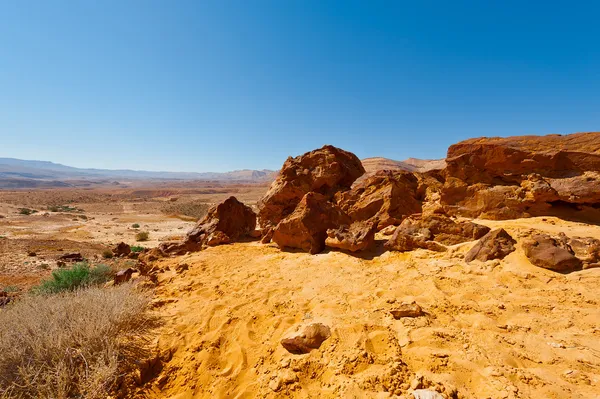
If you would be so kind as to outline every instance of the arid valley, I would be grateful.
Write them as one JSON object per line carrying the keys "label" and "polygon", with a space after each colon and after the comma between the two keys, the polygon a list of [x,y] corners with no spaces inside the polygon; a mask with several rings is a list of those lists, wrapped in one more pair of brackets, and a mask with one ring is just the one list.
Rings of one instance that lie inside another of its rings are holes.
{"label": "arid valley", "polygon": [[[361,162],[354,154],[329,145],[288,159],[278,173],[255,180],[124,180],[87,186],[0,189],[0,317],[8,315],[43,281],[81,261],[109,266],[112,280],[99,286],[106,292],[126,286],[150,296],[146,307],[154,322],[143,334],[120,341],[125,354],[129,339],[143,343],[143,350],[127,361],[115,362],[118,378],[105,380],[85,397],[140,398],[252,398],[256,397],[331,398],[599,398],[600,390],[600,133],[472,139],[451,146],[446,160],[399,162],[376,157]],[[13,397],[10,383],[21,384],[18,374],[0,382],[0,396]],[[30,392],[19,397],[36,397]]]}

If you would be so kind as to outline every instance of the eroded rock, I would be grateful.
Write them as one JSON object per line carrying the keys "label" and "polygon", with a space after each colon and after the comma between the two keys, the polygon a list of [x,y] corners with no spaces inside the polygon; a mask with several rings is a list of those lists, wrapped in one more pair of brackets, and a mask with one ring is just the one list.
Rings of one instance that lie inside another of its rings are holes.
{"label": "eroded rock", "polygon": [[502,259],[515,250],[516,241],[503,229],[498,229],[489,232],[478,241],[465,256],[465,261],[470,262],[476,259],[482,261],[486,261],[496,259]]}
{"label": "eroded rock", "polygon": [[395,319],[399,319],[405,317],[419,317],[425,314],[422,309],[415,301],[408,303],[403,303],[399,305],[394,309],[390,310],[390,312]]}
{"label": "eroded rock", "polygon": [[128,256],[131,252],[131,247],[127,244],[123,242],[121,242],[115,246],[116,247],[112,249],[113,254],[118,257],[123,256]]}
{"label": "eroded rock", "polygon": [[259,208],[258,217],[260,224],[263,229],[273,228],[281,221],[294,212],[295,208],[306,194],[310,192],[320,193],[329,200],[337,191],[349,189],[354,181],[365,173],[362,163],[354,154],[329,145],[294,158],[288,158],[282,167],[277,178],[271,185],[267,193],[258,203]]}
{"label": "eroded rock", "polygon": [[325,247],[325,240],[327,236],[327,230],[346,224],[350,224],[351,220],[339,207],[328,201],[326,196],[316,193],[310,192],[304,196],[292,214],[291,214],[281,221],[274,230],[272,240],[281,248],[296,248],[314,254],[321,252]]}
{"label": "eroded rock", "polygon": [[327,230],[327,237],[325,241],[326,246],[353,252],[363,251],[373,249],[375,242],[375,233],[377,229],[377,224],[369,221],[364,221],[360,222],[355,222],[350,225],[343,225],[336,229],[331,229]]}
{"label": "eroded rock", "polygon": [[319,348],[323,342],[331,336],[331,332],[329,327],[320,323],[314,323],[305,327],[300,334],[295,335],[289,338],[286,338],[281,341],[281,345],[289,352],[293,354],[305,354],[310,352],[311,350]]}
{"label": "eroded rock", "polygon": [[561,272],[568,272],[582,268],[582,262],[574,254],[574,252],[564,237],[560,238],[555,238],[545,234],[536,234],[532,236],[524,239],[522,245],[525,253],[531,263],[539,267]]}

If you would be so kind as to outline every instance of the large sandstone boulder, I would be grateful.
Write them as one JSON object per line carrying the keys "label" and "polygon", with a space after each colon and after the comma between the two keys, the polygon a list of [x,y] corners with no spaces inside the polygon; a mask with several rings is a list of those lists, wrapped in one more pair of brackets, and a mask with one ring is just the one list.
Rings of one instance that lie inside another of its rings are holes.
{"label": "large sandstone boulder", "polygon": [[600,222],[600,133],[579,133],[568,135],[528,136],[501,138],[483,138],[467,140],[449,147],[444,185],[441,191],[441,203],[447,212],[465,216],[498,219],[549,215]]}
{"label": "large sandstone boulder", "polygon": [[188,234],[184,241],[170,242],[165,242],[160,244],[156,252],[161,254],[178,255],[201,250],[204,246],[214,246],[233,242],[243,238],[248,237],[254,232],[256,225],[256,215],[251,208],[245,205],[232,196],[223,202],[209,209],[208,214],[201,220],[197,224]]}
{"label": "large sandstone boulder", "polygon": [[536,234],[523,240],[522,246],[526,255],[531,263],[539,267],[561,272],[568,272],[581,269],[582,265],[581,260],[576,257],[573,250],[564,236],[557,238],[552,237],[546,234]]}
{"label": "large sandstone boulder", "polygon": [[330,199],[337,191],[349,189],[355,180],[365,173],[362,163],[354,154],[329,145],[294,158],[287,158],[278,176],[271,186],[266,194],[259,202],[258,220],[265,233],[276,226],[279,222],[292,213],[302,198],[309,192],[319,193]]}
{"label": "large sandstone boulder", "polygon": [[325,242],[326,246],[353,252],[363,251],[373,249],[375,242],[375,234],[378,226],[375,223],[367,221],[353,222],[350,226],[344,225],[336,229],[331,229],[327,230],[327,237]]}
{"label": "large sandstone boulder", "polygon": [[419,186],[419,181],[413,172],[399,171],[381,170],[355,185],[351,190],[338,193],[335,198],[338,205],[355,221],[371,220],[377,223],[378,231],[390,225],[398,225],[406,217],[412,214],[421,212],[422,206],[417,194]]}
{"label": "large sandstone boulder", "polygon": [[272,240],[281,248],[297,248],[315,255],[324,249],[327,235],[327,230],[352,223],[350,217],[343,212],[338,206],[328,201],[327,197],[318,193],[308,192],[301,200],[292,214],[288,216],[279,223],[274,230]]}
{"label": "large sandstone boulder", "polygon": [[478,241],[465,256],[465,261],[470,262],[476,259],[482,261],[486,261],[496,259],[502,259],[511,253],[515,251],[515,247],[516,241],[503,229],[498,229],[489,232]]}
{"label": "large sandstone boulder", "polygon": [[212,241],[217,245],[221,243],[228,243],[250,235],[255,230],[256,224],[256,215],[249,206],[245,205],[232,196],[223,202],[209,209],[208,214],[187,234],[187,240],[209,245]]}

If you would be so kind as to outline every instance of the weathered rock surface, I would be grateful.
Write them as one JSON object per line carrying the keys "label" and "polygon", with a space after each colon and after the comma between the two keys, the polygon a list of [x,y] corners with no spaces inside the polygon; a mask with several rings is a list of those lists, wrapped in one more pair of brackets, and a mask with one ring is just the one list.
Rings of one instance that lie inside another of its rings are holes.
{"label": "weathered rock surface", "polygon": [[373,249],[375,242],[375,235],[377,228],[377,224],[367,221],[363,221],[361,222],[355,222],[350,225],[344,225],[336,229],[331,229],[327,230],[327,237],[325,241],[326,246],[340,249],[352,252],[363,251]]}
{"label": "weathered rock surface", "polygon": [[116,256],[126,256],[130,254],[131,252],[131,247],[127,244],[123,242],[117,244],[115,248],[112,249],[113,254]]}
{"label": "weathered rock surface", "polygon": [[465,216],[498,219],[550,215],[594,221],[600,221],[600,133],[580,133],[568,135],[528,136],[501,138],[484,138],[467,140],[449,147],[445,175],[445,181],[441,194],[441,202],[448,212]]}
{"label": "weathered rock surface", "polygon": [[600,240],[595,238],[587,237],[575,237],[571,238],[568,238],[568,244],[576,257],[581,260],[583,269],[600,267]]}
{"label": "weathered rock surface", "polygon": [[582,261],[576,257],[573,250],[565,237],[555,238],[545,234],[536,234],[523,240],[522,246],[526,255],[531,263],[539,267],[561,272],[568,272],[582,268]]}
{"label": "weathered rock surface", "polygon": [[321,252],[325,247],[325,242],[327,235],[327,230],[335,228],[342,225],[347,225],[351,223],[350,217],[343,212],[338,206],[328,201],[326,196],[316,193],[310,192],[305,195],[297,206],[294,212],[281,221],[274,230],[272,240],[281,248],[297,248],[315,254]]}
{"label": "weathered rock surface", "polygon": [[397,227],[395,232],[389,240],[384,244],[384,248],[388,250],[404,252],[411,251],[418,249],[425,249],[438,252],[442,252],[447,251],[445,247],[431,240],[432,236],[430,232],[426,230],[420,231],[416,231],[410,234]]}
{"label": "weathered rock surface", "polygon": [[451,245],[474,240],[481,238],[490,231],[491,228],[468,221],[456,221],[446,215],[440,214],[421,215],[417,214],[411,216],[403,221],[399,227],[399,230],[411,235],[418,234],[427,236],[427,231],[429,231],[431,239],[446,245]]}
{"label": "weathered rock surface", "polygon": [[515,250],[516,241],[503,229],[498,229],[489,232],[478,241],[465,256],[465,261],[470,262],[476,259],[482,261],[486,261],[496,259],[502,259]]}
{"label": "weathered rock surface", "polygon": [[421,212],[422,206],[417,193],[419,186],[419,181],[413,172],[382,170],[367,178],[348,191],[338,193],[335,198],[336,203],[355,221],[371,220],[377,223],[379,231],[387,226],[400,224],[404,218],[412,214]]}
{"label": "weathered rock surface", "polygon": [[365,173],[362,163],[354,154],[329,145],[294,158],[287,158],[277,178],[272,184],[265,196],[258,203],[259,210],[258,215],[259,223],[266,233],[269,228],[274,228],[279,222],[292,213],[305,194],[312,192],[322,194],[329,200],[337,191],[349,189],[354,181]]}
{"label": "weathered rock surface", "polygon": [[320,323],[314,323],[305,327],[300,334],[282,340],[281,345],[289,352],[293,354],[305,354],[310,352],[311,350],[319,348],[323,342],[331,336],[331,332],[329,327]]}
{"label": "weathered rock surface", "polygon": [[441,252],[447,249],[439,243],[446,245],[452,245],[481,238],[490,230],[488,227],[480,225],[467,221],[456,222],[444,214],[415,214],[405,219],[396,230],[392,236],[384,245],[385,249],[399,251],[411,251],[420,248]]}

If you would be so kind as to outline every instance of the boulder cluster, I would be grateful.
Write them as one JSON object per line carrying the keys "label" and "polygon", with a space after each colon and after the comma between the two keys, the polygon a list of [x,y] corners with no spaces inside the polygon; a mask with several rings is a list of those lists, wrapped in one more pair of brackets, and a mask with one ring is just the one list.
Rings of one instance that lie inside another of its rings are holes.
{"label": "boulder cluster", "polygon": [[[545,215],[554,215],[591,221],[600,220],[600,133],[581,133],[572,135],[528,136],[505,138],[483,138],[464,141],[449,147],[445,169],[422,172],[382,170],[366,176],[362,163],[354,154],[329,145],[285,161],[277,177],[257,206],[257,213],[233,197],[212,208],[183,241],[162,243],[156,254],[182,254],[251,237],[258,238],[264,243],[274,242],[281,248],[300,250],[316,255],[327,247],[350,252],[371,251],[376,246],[375,234],[391,235],[383,249],[398,251],[411,251],[419,248],[442,252],[449,246],[470,241],[479,240],[466,255],[466,261],[501,259],[515,250],[516,241],[503,229],[493,230],[460,217],[501,219]],[[556,270],[566,270],[595,264],[596,244],[580,239],[565,245],[562,240],[535,235],[524,243],[525,252],[534,264]],[[575,247],[589,254],[572,259],[568,255],[575,256]],[[547,257],[552,257],[558,264],[548,264]]]}

